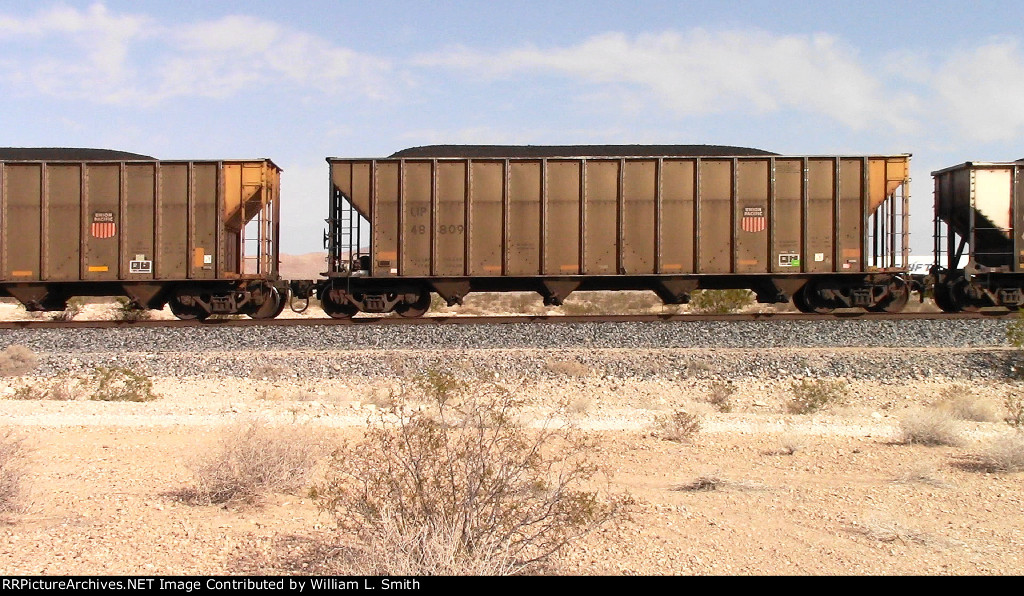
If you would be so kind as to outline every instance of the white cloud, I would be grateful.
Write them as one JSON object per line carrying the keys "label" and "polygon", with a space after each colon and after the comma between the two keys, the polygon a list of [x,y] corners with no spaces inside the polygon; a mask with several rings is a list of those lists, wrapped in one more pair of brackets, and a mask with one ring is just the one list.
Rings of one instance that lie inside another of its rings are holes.
{"label": "white cloud", "polygon": [[19,92],[113,104],[155,105],[179,97],[226,97],[245,92],[258,92],[290,85],[310,93],[339,94],[350,92],[379,99],[387,93],[386,74],[391,67],[386,60],[357,53],[324,40],[256,17],[234,16],[171,27],[144,16],[111,14],[103,4],[97,4],[83,11],[67,7],[47,9],[25,18],[0,15],[0,38],[8,47],[7,58],[0,61],[0,89],[7,86]]}
{"label": "white cloud", "polygon": [[594,36],[577,45],[551,48],[530,47],[489,54],[463,48],[421,56],[416,61],[417,65],[468,70],[487,77],[504,78],[524,76],[530,73],[553,73],[582,83],[613,88],[626,105],[648,104],[649,98],[661,107],[683,116],[739,111],[763,113],[792,109],[825,115],[854,130],[884,126],[905,130],[913,128],[914,121],[907,108],[916,102],[910,94],[889,91],[870,64],[864,64],[855,50],[832,35],[776,35],[759,30],[712,32],[696,29],[685,34],[674,32],[641,35],[631,38],[618,32]]}
{"label": "white cloud", "polygon": [[936,114],[938,122],[947,122],[968,138],[984,142],[1011,140],[1020,136],[1024,128],[1024,58],[1016,39],[1003,38],[989,41],[976,48],[956,52],[936,70],[933,80],[937,98]]}

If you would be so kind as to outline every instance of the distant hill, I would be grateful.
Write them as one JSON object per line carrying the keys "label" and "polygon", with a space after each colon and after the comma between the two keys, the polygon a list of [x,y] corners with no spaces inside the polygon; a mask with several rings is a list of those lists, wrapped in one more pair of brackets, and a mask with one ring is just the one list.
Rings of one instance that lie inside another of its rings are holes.
{"label": "distant hill", "polygon": [[322,277],[322,273],[326,270],[326,252],[316,252],[298,255],[294,255],[280,254],[280,273],[282,278],[290,280],[315,279]]}

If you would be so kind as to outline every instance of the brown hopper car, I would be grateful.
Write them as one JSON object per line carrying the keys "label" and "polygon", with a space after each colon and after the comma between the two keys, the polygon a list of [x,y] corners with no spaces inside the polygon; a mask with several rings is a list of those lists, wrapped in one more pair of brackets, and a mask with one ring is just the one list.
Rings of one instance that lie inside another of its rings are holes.
{"label": "brown hopper car", "polygon": [[127,296],[139,308],[161,308],[167,303],[180,318],[202,318],[215,313],[243,313],[260,319],[278,315],[285,304],[288,288],[278,275],[279,168],[268,160],[160,161],[144,156],[97,150],[51,149],[10,149],[0,151],[0,294],[16,298],[30,310],[62,310],[73,296]]}
{"label": "brown hopper car", "polygon": [[[1015,310],[1024,305],[1024,212],[1024,159],[1013,162],[968,162],[932,173],[935,185],[935,243],[934,247],[936,268],[932,271],[934,300],[939,307],[948,312],[978,309],[991,306],[1004,306]],[[968,260],[962,269],[958,266],[965,256]]]}
{"label": "brown hopper car", "polygon": [[[502,146],[441,146],[410,149],[386,158],[329,158],[331,187],[328,239],[328,278],[316,283],[315,291],[330,316],[346,317],[361,311],[422,315],[434,291],[452,305],[472,291],[536,291],[550,304],[559,304],[574,290],[653,290],[667,303],[686,303],[694,289],[752,289],[760,302],[793,301],[802,311],[821,312],[847,307],[894,311],[904,307],[910,292],[903,275],[908,259],[909,155],[863,156],[781,156],[744,148],[695,146],[508,147]],[[301,296],[315,289],[295,286]]]}

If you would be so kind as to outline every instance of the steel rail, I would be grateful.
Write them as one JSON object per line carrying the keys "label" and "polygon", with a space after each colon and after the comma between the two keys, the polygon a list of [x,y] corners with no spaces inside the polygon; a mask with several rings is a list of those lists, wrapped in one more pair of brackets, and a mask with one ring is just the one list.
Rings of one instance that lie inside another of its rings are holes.
{"label": "steel rail", "polygon": [[359,316],[349,319],[335,319],[323,317],[282,318],[258,320],[246,318],[209,318],[204,321],[167,319],[54,321],[50,320],[34,320],[0,321],[0,329],[60,329],[85,328],[164,327],[171,328],[186,327],[309,326],[346,325],[431,325],[542,324],[694,322],[703,321],[814,321],[837,320],[936,320],[1014,318],[1018,313],[1002,310],[952,313],[936,312],[894,313],[876,313],[860,311],[838,312],[824,314],[781,312],[717,314],[646,314],[624,315],[523,315],[477,316],[437,315],[418,318],[405,318],[394,316]]}

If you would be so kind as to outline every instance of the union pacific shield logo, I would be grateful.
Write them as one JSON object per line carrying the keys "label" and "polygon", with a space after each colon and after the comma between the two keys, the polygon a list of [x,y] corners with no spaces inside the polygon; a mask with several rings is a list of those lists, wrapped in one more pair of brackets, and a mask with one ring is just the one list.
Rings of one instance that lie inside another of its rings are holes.
{"label": "union pacific shield logo", "polygon": [[91,235],[96,238],[108,238],[113,237],[116,233],[116,224],[114,220],[114,213],[110,212],[94,212],[91,227]]}
{"label": "union pacific shield logo", "polygon": [[743,216],[741,222],[741,227],[743,231],[750,232],[760,232],[766,230],[766,218],[762,207],[743,207]]}

